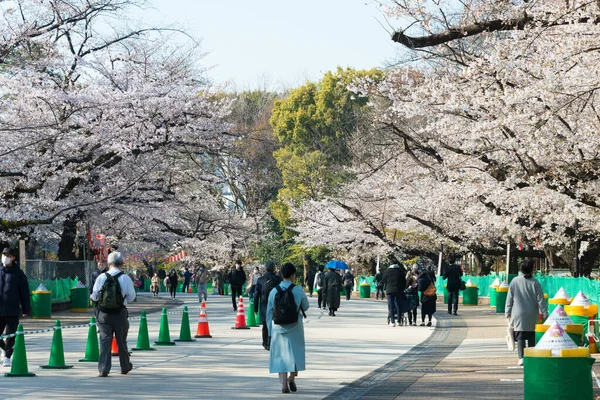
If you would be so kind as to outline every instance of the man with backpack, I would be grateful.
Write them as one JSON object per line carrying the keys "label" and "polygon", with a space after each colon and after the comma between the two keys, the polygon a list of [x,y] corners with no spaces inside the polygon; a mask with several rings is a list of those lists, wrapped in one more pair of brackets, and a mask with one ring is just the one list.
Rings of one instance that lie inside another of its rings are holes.
{"label": "man with backpack", "polygon": [[269,295],[267,309],[267,323],[272,340],[269,362],[269,373],[278,373],[282,387],[282,393],[296,392],[297,388],[295,381],[299,371],[305,370],[305,343],[303,323],[304,312],[310,307],[307,297],[302,288],[294,285],[296,270],[293,264],[287,263],[282,266],[281,271],[284,280],[272,290]]}
{"label": "man with backpack", "polygon": [[254,311],[255,313],[259,312],[259,315],[262,322],[262,344],[266,351],[270,349],[270,340],[267,323],[266,314],[267,302],[269,297],[270,291],[281,283],[281,278],[279,275],[275,275],[275,263],[272,261],[268,261],[265,265],[266,273],[258,279],[254,293]]}
{"label": "man with backpack", "polygon": [[123,255],[118,252],[113,252],[108,255],[109,270],[98,277],[94,285],[91,298],[95,303],[100,345],[100,354],[98,368],[100,377],[107,377],[111,369],[111,347],[113,334],[116,340],[121,370],[121,374],[126,374],[131,371],[133,367],[131,363],[126,343],[129,326],[127,304],[135,299],[135,291],[131,279],[120,270],[123,264]]}

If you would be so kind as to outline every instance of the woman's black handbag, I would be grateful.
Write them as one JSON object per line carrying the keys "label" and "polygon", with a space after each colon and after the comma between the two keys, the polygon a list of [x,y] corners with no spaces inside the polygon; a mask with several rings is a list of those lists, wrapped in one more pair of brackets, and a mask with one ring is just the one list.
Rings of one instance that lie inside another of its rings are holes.
{"label": "woman's black handbag", "polygon": [[462,291],[466,289],[466,284],[461,278],[460,283],[460,287],[458,288]]}

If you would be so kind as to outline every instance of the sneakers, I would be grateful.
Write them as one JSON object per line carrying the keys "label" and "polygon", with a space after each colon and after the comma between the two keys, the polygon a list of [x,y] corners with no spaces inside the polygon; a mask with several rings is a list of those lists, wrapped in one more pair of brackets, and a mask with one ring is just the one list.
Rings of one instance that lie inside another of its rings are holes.
{"label": "sneakers", "polygon": [[6,357],[4,357],[2,365],[4,366],[2,367],[11,367],[11,362],[10,358]]}
{"label": "sneakers", "polygon": [[396,323],[395,322],[393,323],[389,323],[389,325],[387,326],[392,327],[396,327]]}
{"label": "sneakers", "polygon": [[517,364],[518,366],[522,366],[523,364],[523,359],[519,359]]}

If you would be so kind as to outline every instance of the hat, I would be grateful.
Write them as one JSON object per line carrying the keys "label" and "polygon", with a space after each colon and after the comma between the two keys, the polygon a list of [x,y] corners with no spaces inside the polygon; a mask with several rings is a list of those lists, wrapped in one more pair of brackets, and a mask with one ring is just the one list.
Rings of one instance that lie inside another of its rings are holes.
{"label": "hat", "polygon": [[13,255],[13,252],[11,248],[7,247],[2,250],[2,254],[6,254]]}

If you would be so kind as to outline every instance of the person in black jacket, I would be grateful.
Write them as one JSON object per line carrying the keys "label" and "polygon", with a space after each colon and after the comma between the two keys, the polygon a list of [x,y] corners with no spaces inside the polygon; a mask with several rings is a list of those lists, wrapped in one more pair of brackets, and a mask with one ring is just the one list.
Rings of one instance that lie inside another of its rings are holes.
{"label": "person in black jacket", "polygon": [[275,274],[275,263],[272,261],[268,261],[265,265],[266,273],[258,279],[254,293],[254,311],[255,313],[259,312],[259,315],[262,322],[262,344],[266,351],[270,349],[270,338],[268,334],[268,328],[267,324],[266,311],[270,290],[281,283],[282,279],[281,276]]}
{"label": "person in black jacket", "polygon": [[235,268],[232,268],[229,278],[230,282],[231,289],[232,301],[234,311],[237,311],[237,302],[239,297],[242,296],[242,288],[245,283],[247,278],[240,261],[238,260],[235,265]]}
{"label": "person in black jacket", "polygon": [[382,279],[383,281],[383,275],[380,271],[378,272],[377,272],[374,278],[374,280],[376,287],[376,300],[379,300],[379,295],[381,294],[382,301],[385,297],[384,293]]}
{"label": "person in black jacket", "polygon": [[404,299],[404,292],[406,285],[405,271],[397,264],[393,264],[384,272],[382,282],[386,293],[388,302],[388,323],[391,328],[396,326],[395,316],[398,315],[399,325],[403,322],[402,308]]}
{"label": "person in black jacket", "polygon": [[92,271],[91,282],[89,288],[89,293],[91,296],[95,282],[99,275],[100,275],[105,272],[105,265],[103,261],[99,261],[101,262],[98,262],[97,268],[93,273]]}
{"label": "person in black jacket", "polygon": [[430,296],[426,295],[425,293],[432,283],[435,287],[436,276],[432,270],[428,270],[423,272],[418,276],[417,281],[418,291],[421,292],[421,316],[422,322],[419,326],[425,326],[425,316],[428,316],[428,321],[427,326],[432,326],[432,316],[436,311],[436,295]]}
{"label": "person in black jacket", "polygon": [[305,283],[308,287],[309,297],[313,296],[314,287],[315,273],[312,268],[311,268],[306,276],[305,281]]}
{"label": "person in black jacket", "polygon": [[461,278],[463,274],[459,264],[456,263],[457,259],[453,264],[449,265],[445,270],[443,276],[444,279],[448,279],[446,285],[448,293],[448,314],[452,314],[457,315],[458,304],[458,300],[460,287]]}
{"label": "person in black jacket", "polygon": [[[2,267],[0,267],[0,335],[5,333],[8,335],[16,332],[21,314],[26,317],[30,312],[30,297],[28,280],[25,274],[19,267],[11,248],[4,248],[2,252]],[[1,355],[3,366],[7,367],[11,366],[11,358],[14,348],[15,338],[11,337],[4,341],[0,340]]]}

